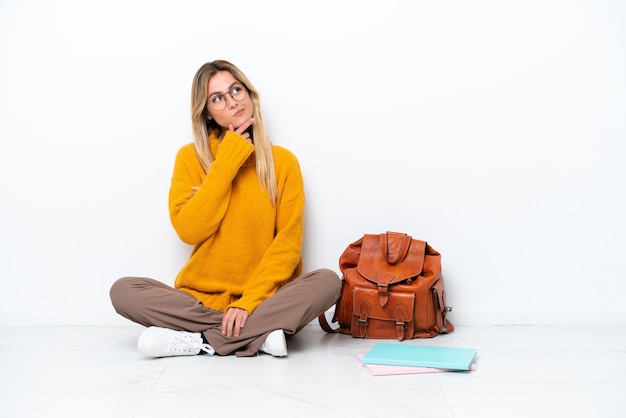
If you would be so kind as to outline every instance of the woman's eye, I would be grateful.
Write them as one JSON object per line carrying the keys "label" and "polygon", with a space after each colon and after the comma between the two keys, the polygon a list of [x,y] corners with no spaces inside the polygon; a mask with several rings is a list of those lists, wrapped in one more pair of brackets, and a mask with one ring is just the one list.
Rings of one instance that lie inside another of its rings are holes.
{"label": "woman's eye", "polygon": [[234,86],[231,90],[231,94],[234,95],[236,95],[240,93],[242,89],[242,87],[240,86]]}
{"label": "woman's eye", "polygon": [[223,100],[223,96],[219,95],[217,95],[213,97],[211,101],[213,102],[211,103],[219,103]]}

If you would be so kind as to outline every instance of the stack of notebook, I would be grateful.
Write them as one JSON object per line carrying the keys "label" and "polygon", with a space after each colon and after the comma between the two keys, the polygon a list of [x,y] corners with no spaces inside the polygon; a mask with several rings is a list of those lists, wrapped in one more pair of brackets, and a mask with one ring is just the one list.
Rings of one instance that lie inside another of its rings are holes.
{"label": "stack of notebook", "polygon": [[369,372],[374,375],[405,374],[457,371],[467,371],[476,369],[474,362],[477,350],[472,348],[429,346],[414,345],[399,343],[378,343],[366,353],[357,356]]}

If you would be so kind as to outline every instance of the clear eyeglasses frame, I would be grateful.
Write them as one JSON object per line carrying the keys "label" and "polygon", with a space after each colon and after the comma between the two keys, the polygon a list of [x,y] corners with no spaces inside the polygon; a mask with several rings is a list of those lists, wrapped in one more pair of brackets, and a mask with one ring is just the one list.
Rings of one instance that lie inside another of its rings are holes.
{"label": "clear eyeglasses frame", "polygon": [[207,104],[211,110],[219,112],[225,109],[227,104],[226,96],[228,95],[233,101],[240,102],[246,98],[247,94],[247,89],[240,83],[235,83],[229,88],[228,92],[222,93],[216,93],[211,95],[208,99]]}

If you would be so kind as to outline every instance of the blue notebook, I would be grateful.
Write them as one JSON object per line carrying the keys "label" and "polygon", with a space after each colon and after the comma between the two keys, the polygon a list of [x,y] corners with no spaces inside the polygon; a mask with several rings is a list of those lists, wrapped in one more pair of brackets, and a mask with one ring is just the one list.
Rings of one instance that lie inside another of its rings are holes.
{"label": "blue notebook", "polygon": [[412,345],[404,344],[378,343],[360,359],[365,364],[430,367],[460,370],[469,370],[478,350],[472,348],[429,346]]}

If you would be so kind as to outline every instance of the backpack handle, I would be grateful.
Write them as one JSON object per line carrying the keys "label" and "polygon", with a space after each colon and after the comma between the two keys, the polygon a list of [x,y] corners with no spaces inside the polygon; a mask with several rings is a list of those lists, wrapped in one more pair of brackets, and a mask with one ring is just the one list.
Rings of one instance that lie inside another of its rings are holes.
{"label": "backpack handle", "polygon": [[405,258],[408,252],[412,239],[412,237],[404,233],[400,233],[387,231],[386,233],[380,235],[380,241],[383,257],[391,265],[397,264]]}

